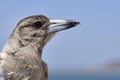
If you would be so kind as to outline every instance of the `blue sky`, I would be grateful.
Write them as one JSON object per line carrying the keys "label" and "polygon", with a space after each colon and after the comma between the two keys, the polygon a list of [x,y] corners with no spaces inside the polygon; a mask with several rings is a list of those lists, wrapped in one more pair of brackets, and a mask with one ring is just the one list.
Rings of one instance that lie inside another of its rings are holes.
{"label": "blue sky", "polygon": [[5,0],[0,2],[0,37],[1,35],[0,44],[0,49],[2,49],[10,34],[18,22],[20,20],[25,17],[32,15],[40,14],[44,14],[45,15],[51,19],[71,19],[76,20],[81,22],[81,26],[78,26],[72,29],[71,29],[64,31],[59,32],[48,44],[45,48],[43,54],[43,60],[47,62],[50,70],[59,70],[82,69],[80,68],[99,66],[99,65],[104,64],[112,60],[115,60],[120,58],[120,10],[120,1],[118,0],[38,0],[18,0],[20,1],[14,0]]}

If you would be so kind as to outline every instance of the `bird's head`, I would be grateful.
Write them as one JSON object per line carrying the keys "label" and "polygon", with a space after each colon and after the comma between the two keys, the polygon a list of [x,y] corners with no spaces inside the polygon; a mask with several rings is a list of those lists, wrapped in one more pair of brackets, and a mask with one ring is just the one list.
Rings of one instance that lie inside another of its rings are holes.
{"label": "bird's head", "polygon": [[33,43],[37,42],[35,43],[42,45],[43,48],[45,45],[57,32],[71,28],[79,24],[80,23],[75,21],[69,20],[52,20],[46,17],[47,16],[39,15],[34,15],[36,16],[31,16],[23,19],[18,23],[12,34],[10,38],[11,38],[12,41],[13,39],[12,43],[13,41],[15,45],[16,42],[15,41],[16,39],[18,44],[19,41],[19,45],[24,46],[28,45],[29,44],[35,42]]}
{"label": "bird's head", "polygon": [[22,44],[24,45],[28,45],[26,44],[37,41],[44,45],[51,39],[56,32],[67,29],[71,28],[77,25],[78,24],[80,23],[78,22],[77,22],[69,20],[53,20],[49,19],[45,16],[41,15],[34,15],[36,16],[32,16],[25,18],[18,23],[17,26],[14,31],[13,34],[16,34],[16,37],[20,38],[21,41],[22,39]]}

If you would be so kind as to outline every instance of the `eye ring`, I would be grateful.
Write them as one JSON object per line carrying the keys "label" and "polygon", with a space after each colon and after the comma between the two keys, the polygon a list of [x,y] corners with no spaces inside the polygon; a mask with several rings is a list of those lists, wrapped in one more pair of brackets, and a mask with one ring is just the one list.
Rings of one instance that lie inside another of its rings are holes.
{"label": "eye ring", "polygon": [[34,23],[33,26],[38,29],[38,28],[42,27],[42,23],[39,21],[38,21]]}

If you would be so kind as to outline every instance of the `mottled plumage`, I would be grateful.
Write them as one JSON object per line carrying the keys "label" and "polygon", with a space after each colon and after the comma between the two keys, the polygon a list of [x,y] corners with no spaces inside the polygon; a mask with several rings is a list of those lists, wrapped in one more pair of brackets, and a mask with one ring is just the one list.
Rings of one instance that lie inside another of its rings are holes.
{"label": "mottled plumage", "polygon": [[59,31],[70,28],[75,26],[80,23],[68,20],[50,20],[46,17],[42,15],[34,15],[36,16],[32,16],[25,18],[19,22],[14,30],[11,35],[5,46],[2,51],[0,61],[0,80],[47,80],[48,78],[48,70],[47,65],[42,59],[42,51],[47,42]]}

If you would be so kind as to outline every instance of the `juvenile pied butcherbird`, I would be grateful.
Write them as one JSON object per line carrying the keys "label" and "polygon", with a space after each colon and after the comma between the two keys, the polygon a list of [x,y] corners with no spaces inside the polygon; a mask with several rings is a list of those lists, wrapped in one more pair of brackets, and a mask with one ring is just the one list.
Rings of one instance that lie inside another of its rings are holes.
{"label": "juvenile pied butcherbird", "polygon": [[9,39],[3,49],[1,54],[0,55],[0,80],[47,80],[48,78],[48,70],[47,65],[42,59],[42,52],[44,47],[47,43],[57,32],[71,28],[79,24],[80,23],[75,21],[69,20],[52,20],[43,15],[33,15],[35,16],[30,16],[23,19],[18,23],[16,27],[13,31]]}

